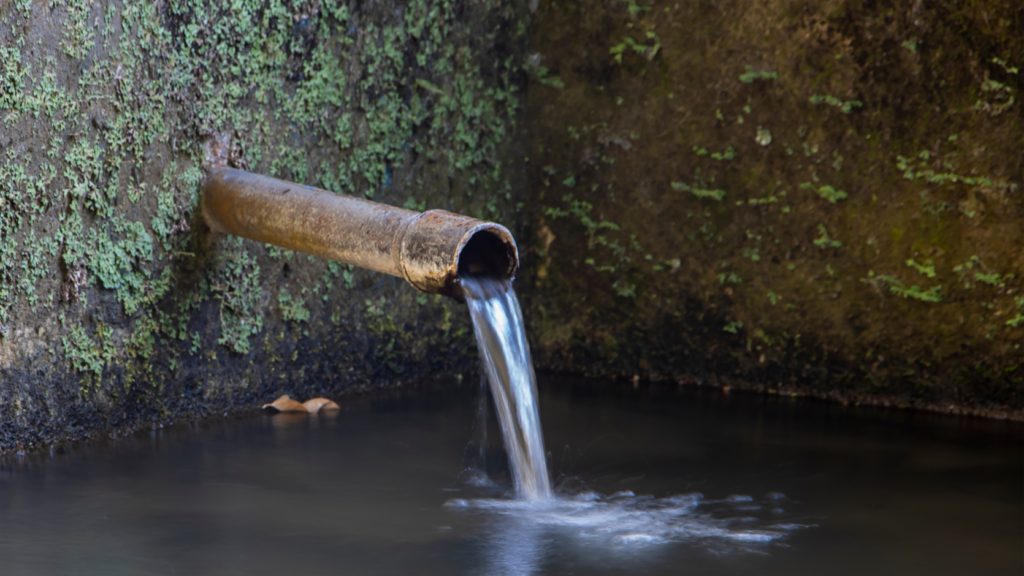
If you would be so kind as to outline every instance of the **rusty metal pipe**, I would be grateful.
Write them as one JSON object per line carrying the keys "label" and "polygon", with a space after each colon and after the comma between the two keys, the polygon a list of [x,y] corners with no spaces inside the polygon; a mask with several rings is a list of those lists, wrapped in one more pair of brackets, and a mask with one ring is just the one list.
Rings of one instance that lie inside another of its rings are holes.
{"label": "rusty metal pipe", "polygon": [[464,301],[460,277],[469,274],[512,279],[518,270],[518,251],[511,233],[501,225],[441,210],[419,213],[222,166],[211,171],[205,182],[202,203],[204,219],[213,231],[230,234],[400,277],[420,291],[446,295]]}

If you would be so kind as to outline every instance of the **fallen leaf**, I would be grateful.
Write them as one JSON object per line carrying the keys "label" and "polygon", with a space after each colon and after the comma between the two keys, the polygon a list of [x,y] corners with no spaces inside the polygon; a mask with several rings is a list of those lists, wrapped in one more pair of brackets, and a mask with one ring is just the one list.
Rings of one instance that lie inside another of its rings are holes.
{"label": "fallen leaf", "polygon": [[268,410],[267,409],[279,412],[308,412],[307,407],[303,404],[293,400],[286,394],[278,398],[272,403],[263,405],[262,409]]}
{"label": "fallen leaf", "polygon": [[279,412],[299,412],[316,414],[321,410],[340,409],[339,405],[329,399],[323,398],[315,398],[302,403],[292,399],[286,394],[278,398],[273,402],[262,406],[263,409]]}
{"label": "fallen leaf", "polygon": [[302,404],[309,413],[314,414],[321,410],[340,409],[339,405],[332,401],[325,398],[316,398],[309,400]]}

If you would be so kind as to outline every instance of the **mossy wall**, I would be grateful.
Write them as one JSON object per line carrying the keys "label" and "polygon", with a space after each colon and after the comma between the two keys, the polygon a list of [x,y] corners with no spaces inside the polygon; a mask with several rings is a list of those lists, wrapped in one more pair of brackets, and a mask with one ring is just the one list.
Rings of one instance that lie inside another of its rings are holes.
{"label": "mossy wall", "polygon": [[211,236],[197,211],[206,143],[229,142],[231,165],[413,209],[441,208],[501,221],[514,230],[524,218],[525,136],[523,60],[528,20],[525,5],[510,1],[180,0],[72,0],[68,2],[20,0],[0,2],[0,452],[79,437],[105,429],[146,425],[246,406],[280,393],[326,395],[471,367],[469,316],[454,302],[419,294],[400,280],[238,239]]}
{"label": "mossy wall", "polygon": [[862,0],[768,1],[559,0],[542,2],[533,17],[530,110],[531,239],[528,310],[539,366],[563,370],[747,387],[772,392],[1013,417],[1024,417],[1024,132],[1020,102],[1024,88],[1024,9],[1017,0],[876,2]]}

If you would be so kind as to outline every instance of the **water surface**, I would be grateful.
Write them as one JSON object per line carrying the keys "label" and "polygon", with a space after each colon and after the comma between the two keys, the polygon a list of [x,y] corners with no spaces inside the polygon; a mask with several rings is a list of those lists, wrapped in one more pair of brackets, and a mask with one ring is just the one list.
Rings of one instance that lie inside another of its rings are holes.
{"label": "water surface", "polygon": [[[483,447],[476,421],[478,382],[431,387],[347,404],[333,417],[260,416],[165,429],[48,454],[3,460],[0,468],[0,574],[192,574],[699,574],[704,575],[1021,574],[1024,567],[1024,442],[1019,424],[912,412],[846,408],[830,404],[658,385],[633,387],[541,375],[539,405],[557,505],[579,508],[531,509],[513,500],[513,485],[494,429]],[[744,533],[771,533],[766,539],[735,537]]]}

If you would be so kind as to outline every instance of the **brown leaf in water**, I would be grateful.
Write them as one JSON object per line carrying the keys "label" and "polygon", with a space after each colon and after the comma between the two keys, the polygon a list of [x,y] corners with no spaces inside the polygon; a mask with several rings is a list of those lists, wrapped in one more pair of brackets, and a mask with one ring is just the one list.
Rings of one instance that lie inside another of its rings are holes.
{"label": "brown leaf in water", "polygon": [[294,400],[293,400],[286,394],[278,398],[272,403],[263,405],[261,409],[268,409],[280,412],[308,412],[308,411],[305,405]]}
{"label": "brown leaf in water", "polygon": [[303,403],[293,400],[287,395],[283,395],[271,403],[263,405],[262,408],[279,412],[301,412],[314,414],[322,410],[340,409],[340,407],[334,402],[325,398],[314,398]]}
{"label": "brown leaf in water", "polygon": [[314,398],[302,404],[309,413],[314,414],[321,410],[339,409],[340,407],[333,401],[323,398]]}

